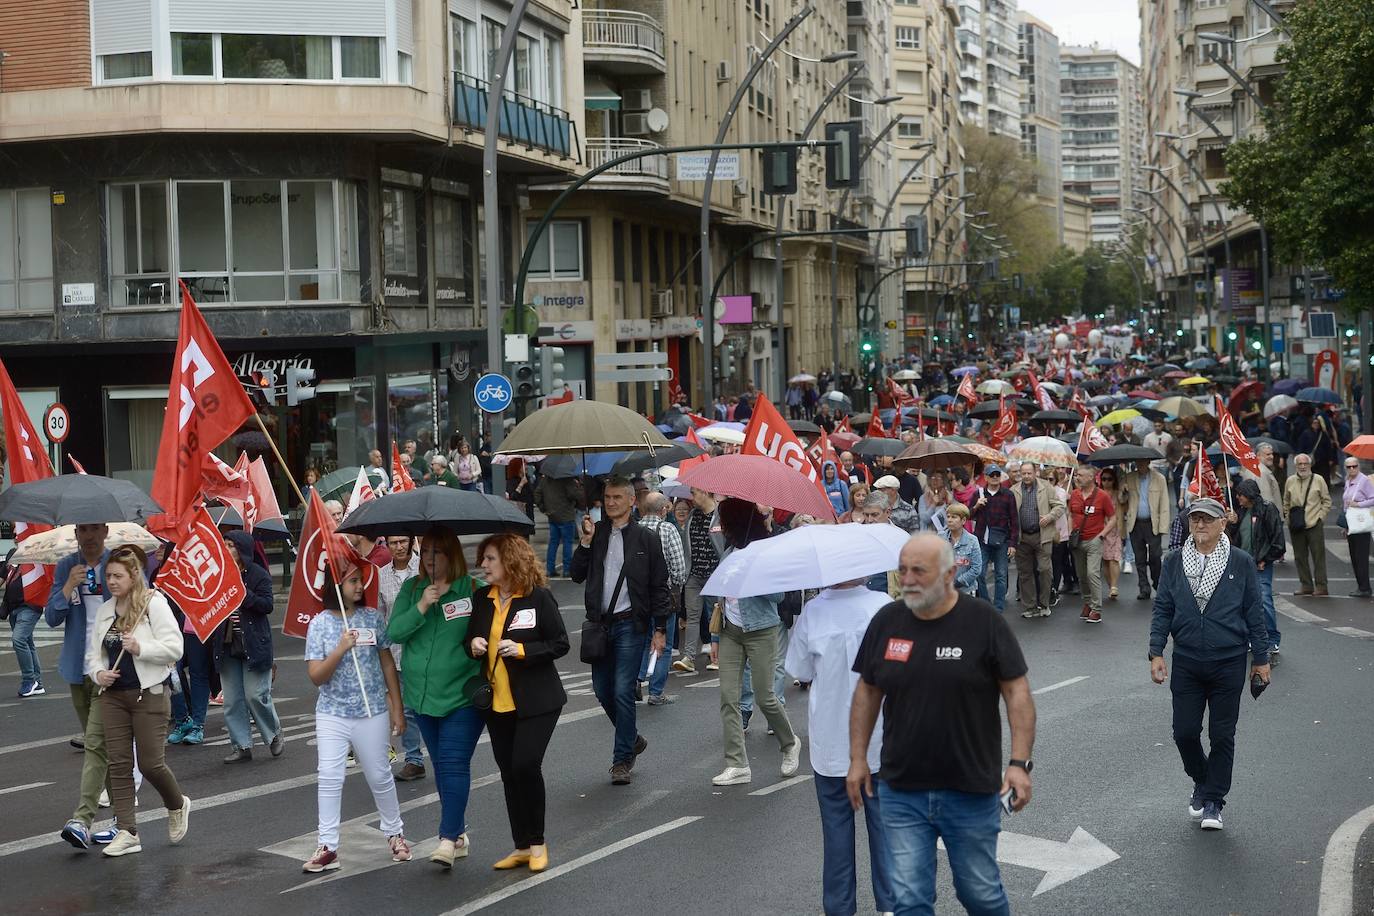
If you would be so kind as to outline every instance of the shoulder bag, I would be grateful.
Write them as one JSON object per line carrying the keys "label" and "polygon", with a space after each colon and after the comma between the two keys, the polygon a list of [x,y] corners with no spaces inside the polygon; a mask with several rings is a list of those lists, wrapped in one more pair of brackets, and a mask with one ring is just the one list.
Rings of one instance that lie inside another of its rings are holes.
{"label": "shoulder bag", "polygon": [[1374,532],[1374,508],[1353,506],[1346,510],[1346,518],[1349,535]]}
{"label": "shoulder bag", "polygon": [[[609,627],[607,623],[608,614],[604,608],[601,616],[595,619],[589,618],[583,622],[580,643],[580,657],[582,662],[590,664],[602,661],[610,655]],[[626,573],[624,563],[610,599],[609,608],[614,609],[618,601],[619,594],[624,585]]]}
{"label": "shoulder bag", "polygon": [[1306,530],[1305,511],[1306,502],[1313,484],[1315,477],[1309,477],[1309,482],[1304,493],[1304,498],[1301,505],[1290,507],[1289,514],[1288,524],[1291,530],[1296,531]]}

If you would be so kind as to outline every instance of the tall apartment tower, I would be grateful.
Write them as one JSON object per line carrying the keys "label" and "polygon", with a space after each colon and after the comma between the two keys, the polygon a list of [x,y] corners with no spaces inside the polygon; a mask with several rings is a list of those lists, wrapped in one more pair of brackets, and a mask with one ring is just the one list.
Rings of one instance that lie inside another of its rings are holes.
{"label": "tall apartment tower", "polygon": [[988,133],[1020,140],[1020,65],[1018,59],[1018,12],[1016,0],[960,0],[957,36],[960,53],[960,110],[965,123],[985,129]]}
{"label": "tall apartment tower", "polygon": [[1092,244],[1100,244],[1121,238],[1127,208],[1140,206],[1131,188],[1140,185],[1143,144],[1143,112],[1141,103],[1139,69],[1115,51],[1094,47],[1066,46],[1061,49],[1061,83],[1063,186],[1065,193],[1087,195],[1092,204]]}
{"label": "tall apartment tower", "polygon": [[1064,198],[1062,178],[1061,145],[1062,122],[1061,114],[1060,75],[1061,64],[1058,38],[1048,25],[1023,11],[1019,16],[1019,37],[1021,144],[1023,154],[1041,167],[1036,196],[1041,204],[1053,213],[1060,243],[1064,243]]}

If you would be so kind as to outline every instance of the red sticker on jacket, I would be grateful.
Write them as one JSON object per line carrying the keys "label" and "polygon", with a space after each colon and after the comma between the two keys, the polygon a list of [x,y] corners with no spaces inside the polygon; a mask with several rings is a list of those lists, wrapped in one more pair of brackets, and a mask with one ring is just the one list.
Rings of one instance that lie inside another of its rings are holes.
{"label": "red sticker on jacket", "polygon": [[891,638],[888,642],[884,657],[885,660],[902,662],[906,662],[909,658],[913,647],[913,641],[895,638]]}

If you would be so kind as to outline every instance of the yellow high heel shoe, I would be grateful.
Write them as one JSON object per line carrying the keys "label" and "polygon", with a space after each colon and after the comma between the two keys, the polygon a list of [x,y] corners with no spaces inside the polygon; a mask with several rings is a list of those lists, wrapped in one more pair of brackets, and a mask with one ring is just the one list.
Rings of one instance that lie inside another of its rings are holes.
{"label": "yellow high heel shoe", "polygon": [[549,861],[547,845],[533,845],[528,860],[528,867],[530,871],[536,873],[544,871],[548,867]]}
{"label": "yellow high heel shoe", "polygon": [[513,869],[531,862],[531,854],[529,850],[518,850],[493,864],[494,870],[508,870]]}

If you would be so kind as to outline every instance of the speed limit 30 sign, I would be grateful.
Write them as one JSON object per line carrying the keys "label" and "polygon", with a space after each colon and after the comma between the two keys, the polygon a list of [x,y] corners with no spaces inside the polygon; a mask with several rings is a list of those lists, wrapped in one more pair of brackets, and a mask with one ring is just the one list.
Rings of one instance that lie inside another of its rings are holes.
{"label": "speed limit 30 sign", "polygon": [[70,429],[70,417],[67,409],[62,403],[54,403],[47,408],[43,420],[43,426],[46,437],[51,443],[62,443],[68,436]]}

